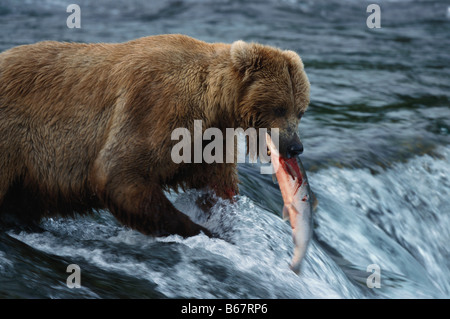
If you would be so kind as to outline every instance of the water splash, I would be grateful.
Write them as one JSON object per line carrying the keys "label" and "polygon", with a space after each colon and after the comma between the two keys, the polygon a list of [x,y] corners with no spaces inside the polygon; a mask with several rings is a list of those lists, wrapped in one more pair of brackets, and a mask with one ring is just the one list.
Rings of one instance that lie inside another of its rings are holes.
{"label": "water splash", "polygon": [[320,190],[318,195],[321,206],[317,217],[319,238],[337,250],[342,257],[362,271],[370,264],[379,264],[381,269],[390,273],[392,278],[390,292],[382,295],[393,297],[444,297],[449,295],[450,282],[449,273],[450,249],[447,244],[450,240],[449,228],[450,224],[450,185],[448,177],[450,173],[449,158],[449,149],[439,149],[442,158],[437,159],[427,155],[417,157],[405,163],[399,163],[382,174],[373,175],[368,170],[358,169],[344,169],[332,168],[321,171],[311,177],[313,188]]}

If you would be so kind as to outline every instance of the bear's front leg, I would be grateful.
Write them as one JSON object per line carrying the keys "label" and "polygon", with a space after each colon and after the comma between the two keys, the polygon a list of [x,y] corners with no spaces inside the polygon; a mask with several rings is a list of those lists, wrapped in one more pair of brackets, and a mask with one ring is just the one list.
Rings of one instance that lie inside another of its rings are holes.
{"label": "bear's front leg", "polygon": [[128,176],[123,178],[112,178],[104,185],[103,190],[97,190],[99,196],[111,213],[124,225],[148,235],[161,236],[176,234],[186,237],[193,236],[202,232],[208,236],[212,237],[212,234],[205,228],[195,223],[187,216],[174,207],[172,203],[168,200],[160,186],[143,180],[136,176],[132,177]]}
{"label": "bear's front leg", "polygon": [[209,165],[198,173],[199,174],[204,175],[197,181],[204,181],[194,185],[194,188],[203,189],[207,189],[210,191],[198,198],[196,204],[205,212],[209,212],[211,208],[217,203],[217,197],[227,200],[234,201],[234,196],[239,194],[237,168],[235,163],[216,163]]}

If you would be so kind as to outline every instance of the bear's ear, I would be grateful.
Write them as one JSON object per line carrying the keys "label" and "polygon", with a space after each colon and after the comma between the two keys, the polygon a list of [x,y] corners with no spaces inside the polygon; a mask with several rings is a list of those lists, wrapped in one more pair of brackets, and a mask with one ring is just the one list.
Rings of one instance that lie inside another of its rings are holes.
{"label": "bear's ear", "polygon": [[250,44],[240,40],[232,43],[230,51],[231,59],[234,66],[241,74],[245,75],[249,75],[254,72],[262,68],[262,57],[257,48],[257,44],[251,43]]}
{"label": "bear's ear", "polygon": [[293,64],[298,66],[302,69],[304,69],[304,66],[302,61],[300,57],[296,52],[289,50],[284,50],[283,53],[292,63]]}

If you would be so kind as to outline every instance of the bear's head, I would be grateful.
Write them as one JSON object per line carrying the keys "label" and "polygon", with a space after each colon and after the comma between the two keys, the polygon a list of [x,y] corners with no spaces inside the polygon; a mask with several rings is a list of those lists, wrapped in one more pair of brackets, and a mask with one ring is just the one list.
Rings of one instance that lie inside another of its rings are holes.
{"label": "bear's head", "polygon": [[279,150],[281,155],[288,158],[300,154],[303,150],[303,146],[298,135],[298,128],[299,122],[307,108],[309,103],[310,86],[300,57],[293,51],[279,49],[254,43],[248,43],[241,41],[236,41],[231,46],[230,52],[231,56],[231,62],[237,73],[242,84],[241,94],[235,115],[241,127],[245,129],[251,127],[258,129],[265,128],[269,130],[273,128],[279,128]]}

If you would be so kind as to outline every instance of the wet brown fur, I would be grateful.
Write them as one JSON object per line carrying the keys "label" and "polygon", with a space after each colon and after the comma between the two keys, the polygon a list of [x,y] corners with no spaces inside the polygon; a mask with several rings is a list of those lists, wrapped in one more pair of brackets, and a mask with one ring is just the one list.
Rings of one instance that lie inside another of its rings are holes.
{"label": "wet brown fur", "polygon": [[[231,44],[210,44],[182,35],[163,35],[147,37],[119,44],[84,44],[47,41],[13,48],[0,54],[0,212],[11,212],[24,220],[38,220],[42,217],[55,215],[72,216],[106,208],[123,224],[147,234],[156,235],[177,234],[189,236],[208,231],[177,210],[164,194],[164,190],[182,188],[212,188],[220,196],[226,198],[238,193],[236,164],[175,164],[171,159],[171,148],[177,141],[171,141],[171,132],[177,127],[186,127],[192,131],[195,118],[203,120],[203,128],[216,127],[224,130],[228,127],[279,127],[281,141],[291,138],[297,129],[299,113],[305,110],[309,102],[309,85],[300,58],[293,51],[283,51],[272,47],[238,41]],[[286,115],[276,115],[274,108],[286,108]]]}

